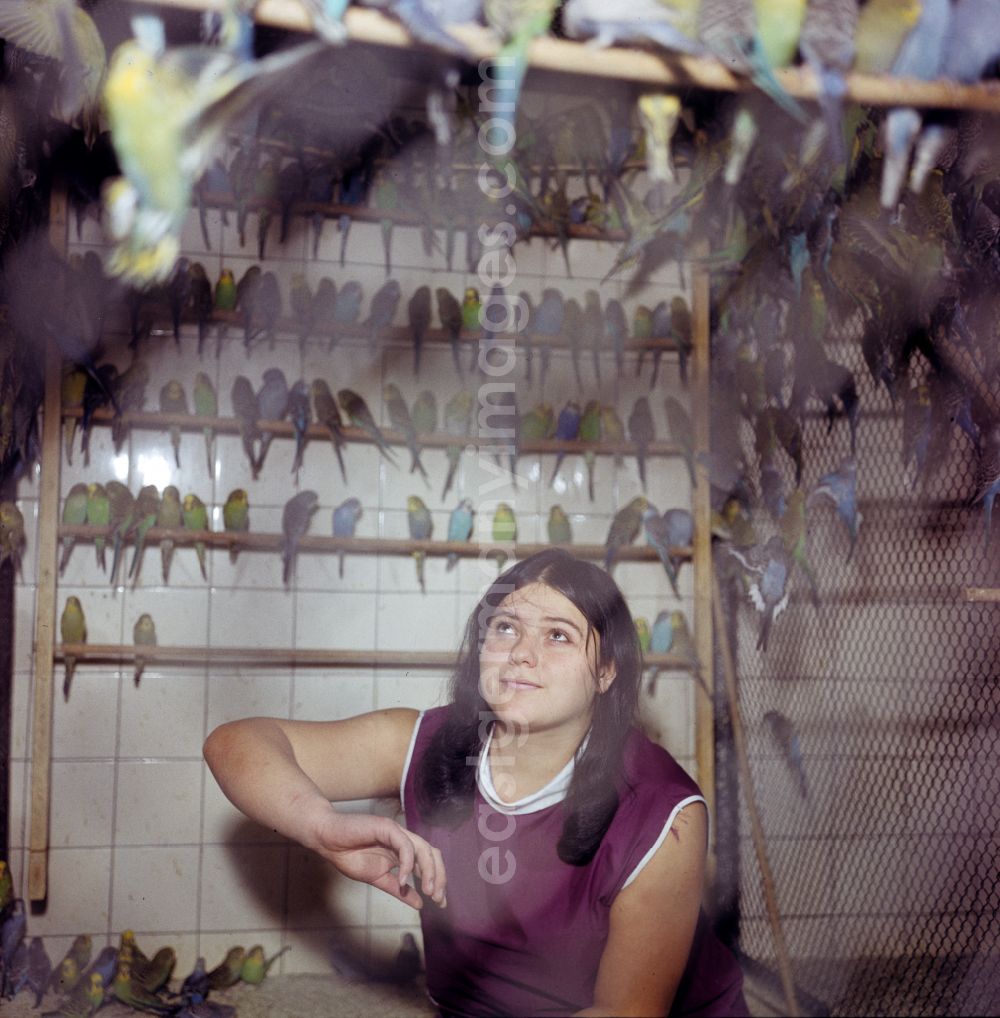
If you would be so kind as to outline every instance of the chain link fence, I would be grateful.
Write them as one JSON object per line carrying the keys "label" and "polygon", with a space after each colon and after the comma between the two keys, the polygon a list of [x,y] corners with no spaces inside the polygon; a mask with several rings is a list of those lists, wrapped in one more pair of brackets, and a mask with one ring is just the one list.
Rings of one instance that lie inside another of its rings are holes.
{"label": "chain link fence", "polygon": [[[730,851],[738,900],[728,922],[742,956],[774,972],[778,959],[746,808],[752,794],[760,812],[789,959],[802,1011],[837,1015],[999,1013],[1000,1004],[1000,721],[1000,646],[995,633],[1000,605],[967,602],[966,587],[1000,587],[1000,533],[986,546],[982,503],[973,506],[977,457],[972,442],[955,425],[949,426],[949,448],[917,478],[914,463],[903,463],[902,408],[868,374],[856,339],[849,332],[827,350],[855,373],[862,408],[857,437],[857,490],[862,520],[855,549],[828,499],[817,500],[808,511],[808,554],[818,581],[819,607],[815,609],[801,568],[792,572],[789,607],[774,623],[766,651],[757,649],[760,619],[738,575],[724,583],[723,599],[730,627],[754,787],[741,789],[737,800],[720,787],[719,834],[720,860]],[[803,486],[808,491],[851,452],[847,421],[829,421],[813,400],[803,428]],[[765,718],[777,711],[791,722],[800,742],[805,784],[801,784]],[[736,780],[727,722],[720,717],[720,781]],[[760,542],[778,529],[762,508],[752,517]],[[743,446],[749,463],[755,462],[753,430],[744,422]],[[915,359],[908,384],[916,385],[927,365]],[[786,491],[794,484],[794,468],[784,457]],[[720,676],[719,714],[728,709]]]}

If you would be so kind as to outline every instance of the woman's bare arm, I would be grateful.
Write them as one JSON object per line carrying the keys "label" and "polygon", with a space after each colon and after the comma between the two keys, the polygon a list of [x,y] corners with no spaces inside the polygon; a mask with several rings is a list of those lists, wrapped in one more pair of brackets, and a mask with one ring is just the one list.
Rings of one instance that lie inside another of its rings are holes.
{"label": "woman's bare arm", "polygon": [[389,818],[336,812],[331,802],[396,795],[418,712],[394,708],[339,721],[309,722],[257,717],[223,724],[210,734],[204,746],[205,759],[226,796],[247,816],[302,844],[328,859],[347,876],[368,882],[418,909],[421,905],[420,896],[406,882],[413,871],[420,877],[423,893],[443,905],[446,879],[439,851]]}
{"label": "woman's bare arm", "polygon": [[707,811],[702,803],[692,803],[679,812],[666,838],[632,883],[618,894],[612,905],[608,940],[600,961],[592,1006],[576,1014],[578,1018],[585,1016],[668,1015],[689,956],[701,905],[707,838]]}

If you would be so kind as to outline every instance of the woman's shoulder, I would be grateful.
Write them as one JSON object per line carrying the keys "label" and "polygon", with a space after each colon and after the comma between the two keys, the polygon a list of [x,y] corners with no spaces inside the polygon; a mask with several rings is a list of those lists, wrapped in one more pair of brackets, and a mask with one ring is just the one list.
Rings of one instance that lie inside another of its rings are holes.
{"label": "woman's shoulder", "polygon": [[637,727],[632,727],[626,744],[623,761],[624,782],[630,797],[638,797],[647,801],[651,799],[670,799],[678,801],[691,797],[701,797],[702,793],[696,782],[664,747],[653,741]]}

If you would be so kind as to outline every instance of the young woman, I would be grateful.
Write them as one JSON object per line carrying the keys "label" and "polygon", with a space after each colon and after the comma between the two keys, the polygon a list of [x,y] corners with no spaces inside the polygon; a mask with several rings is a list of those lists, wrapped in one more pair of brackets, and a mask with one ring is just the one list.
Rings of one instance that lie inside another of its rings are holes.
{"label": "young woman", "polygon": [[[701,910],[708,816],[698,788],[671,757],[634,728],[641,677],[641,654],[632,619],[620,591],[605,571],[554,548],[521,561],[499,576],[470,616],[448,706],[427,711],[388,709],[333,723],[257,718],[222,725],[206,740],[205,758],[228,798],[247,815],[316,851],[348,877],[367,882],[421,911],[428,991],[442,1015],[746,1015],[738,963],[711,932]],[[331,802],[395,795],[402,796],[406,828],[387,818],[338,813]]]}

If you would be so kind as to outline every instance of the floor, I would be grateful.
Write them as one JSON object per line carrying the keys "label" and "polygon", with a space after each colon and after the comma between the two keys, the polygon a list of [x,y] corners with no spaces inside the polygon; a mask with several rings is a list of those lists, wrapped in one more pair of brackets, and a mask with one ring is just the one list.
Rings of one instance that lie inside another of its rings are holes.
{"label": "floor", "polygon": [[[329,975],[283,975],[270,977],[257,987],[240,983],[228,990],[212,994],[210,1000],[236,1006],[238,1018],[368,1018],[374,1014],[396,1018],[427,1018],[435,1013],[423,993],[422,985],[415,983],[403,986],[348,980],[334,972]],[[34,996],[23,991],[12,1001],[4,1001],[2,1007],[4,1018],[37,1018],[42,1011],[55,1008],[59,998],[51,994],[45,998],[42,1010],[34,1010]],[[101,1018],[133,1018],[138,1012],[117,1002],[100,1009]]]}

